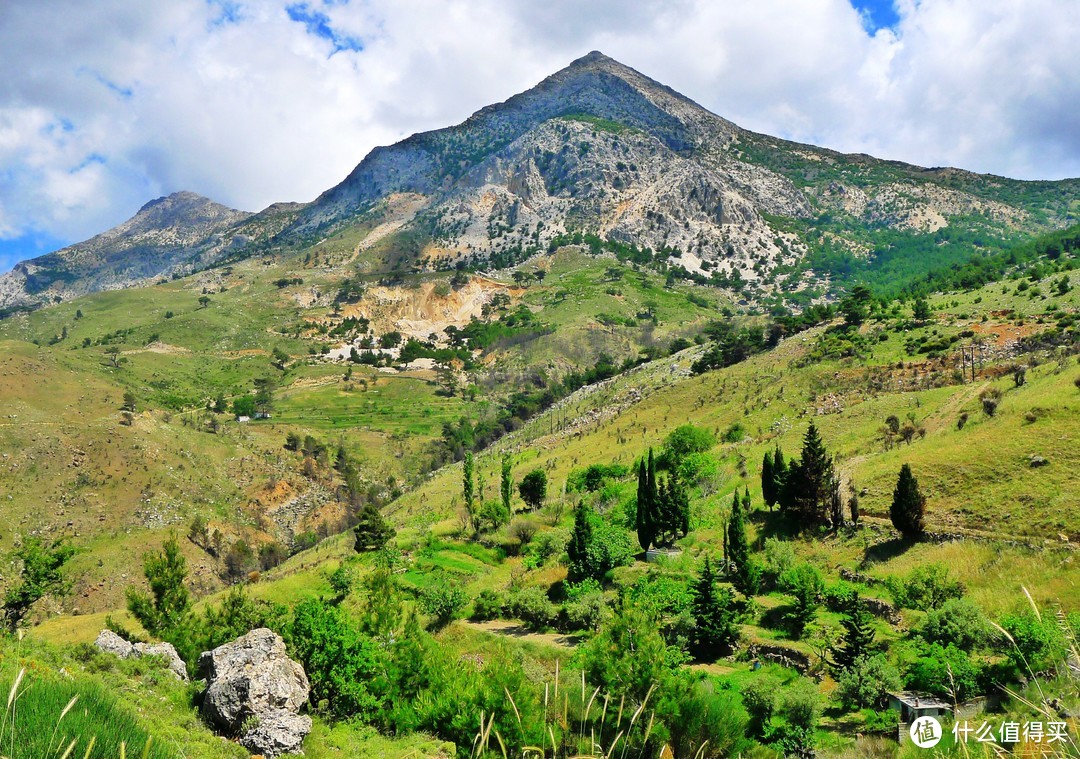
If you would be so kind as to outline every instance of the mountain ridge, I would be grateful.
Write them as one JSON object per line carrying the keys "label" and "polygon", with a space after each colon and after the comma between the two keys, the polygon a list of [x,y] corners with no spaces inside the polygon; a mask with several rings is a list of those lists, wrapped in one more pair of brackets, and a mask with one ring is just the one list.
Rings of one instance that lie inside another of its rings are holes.
{"label": "mountain ridge", "polygon": [[[1080,199],[1080,180],[1028,183],[945,167],[928,168],[801,144],[745,130],[671,88],[595,50],[520,93],[480,109],[459,124],[417,134],[370,151],[341,181],[307,204],[275,204],[255,214],[237,211],[186,192],[149,202],[131,220],[84,242],[20,264],[0,279],[0,311],[34,307],[101,289],[130,286],[154,277],[182,275],[238,257],[309,247],[334,234],[367,224],[394,231],[356,246],[355,255],[377,247],[360,265],[360,271],[375,272],[407,268],[502,267],[515,264],[583,233],[645,251],[660,265],[703,280],[751,282],[753,301],[785,295],[784,275],[806,270],[806,281],[825,289],[839,274],[819,262],[830,244],[848,257],[866,259],[894,247],[893,232],[915,238],[949,228],[971,232],[968,247],[941,262],[1016,242],[1022,236],[1061,227],[1075,218]],[[175,206],[188,211],[186,222],[161,211]]]}

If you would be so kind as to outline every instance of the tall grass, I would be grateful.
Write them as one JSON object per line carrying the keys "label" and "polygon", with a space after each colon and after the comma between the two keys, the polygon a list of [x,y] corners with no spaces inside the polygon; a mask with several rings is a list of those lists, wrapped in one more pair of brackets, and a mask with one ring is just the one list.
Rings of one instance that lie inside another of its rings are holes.
{"label": "tall grass", "polygon": [[104,687],[88,680],[58,680],[44,673],[38,675],[23,666],[13,676],[0,682],[0,693],[7,691],[6,703],[0,718],[0,759],[109,759],[133,757],[144,759],[172,759],[176,753],[153,743],[152,736],[139,726],[134,716],[122,709]]}
{"label": "tall grass", "polygon": [[[495,720],[495,714],[480,713],[479,724],[469,756],[475,759],[498,757],[505,759],[637,759],[653,755],[659,748],[650,746],[656,713],[648,708],[655,690],[655,683],[636,707],[624,696],[616,698],[597,687],[591,691],[586,687],[585,673],[581,673],[580,688],[560,686],[558,661],[553,681],[544,683],[543,710],[543,725],[525,725],[513,695],[505,689],[505,696],[516,720],[517,734],[538,736],[537,745],[507,746]],[[706,746],[702,745],[697,752],[702,756]],[[617,702],[619,710],[608,709]]]}

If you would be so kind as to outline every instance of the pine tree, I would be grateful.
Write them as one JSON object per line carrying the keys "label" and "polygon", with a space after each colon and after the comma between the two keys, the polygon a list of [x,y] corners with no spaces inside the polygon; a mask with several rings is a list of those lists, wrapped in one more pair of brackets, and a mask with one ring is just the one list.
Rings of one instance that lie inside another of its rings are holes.
{"label": "pine tree", "polygon": [[761,473],[761,483],[763,500],[771,511],[776,502],[776,483],[773,468],[773,456],[770,451],[766,451],[763,457]]}
{"label": "pine tree", "polygon": [[699,658],[713,659],[717,656],[730,650],[739,637],[733,609],[734,600],[730,590],[716,588],[716,578],[710,559],[707,555],[702,571],[694,586],[694,595],[692,611],[696,628],[696,640]]}
{"label": "pine tree", "polygon": [[890,517],[895,528],[907,539],[918,539],[924,532],[924,521],[925,499],[920,493],[917,481],[913,474],[909,465],[905,463],[901,468],[896,485],[890,510]]}
{"label": "pine tree", "polygon": [[360,511],[358,515],[358,523],[354,529],[355,537],[354,549],[358,552],[375,549],[380,549],[396,535],[394,528],[387,523],[378,509],[374,504],[368,503]]}
{"label": "pine tree", "polygon": [[845,615],[841,621],[844,632],[840,645],[834,652],[834,664],[839,671],[849,670],[859,658],[869,655],[874,641],[875,635],[872,625],[872,616],[866,608],[865,604],[857,594],[853,594]]}
{"label": "pine tree", "polygon": [[575,510],[574,528],[566,548],[569,562],[568,579],[573,582],[582,580],[589,576],[589,550],[593,537],[591,511],[583,499]]}
{"label": "pine tree", "polygon": [[826,450],[815,425],[811,422],[805,435],[801,457],[798,462],[792,462],[785,480],[783,499],[785,507],[793,512],[801,527],[814,527],[825,523],[827,519],[835,473],[831,457]]}

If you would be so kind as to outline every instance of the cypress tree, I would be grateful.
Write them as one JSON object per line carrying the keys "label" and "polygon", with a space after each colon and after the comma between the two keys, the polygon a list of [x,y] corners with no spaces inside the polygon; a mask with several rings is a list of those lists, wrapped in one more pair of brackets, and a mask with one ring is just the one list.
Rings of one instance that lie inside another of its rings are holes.
{"label": "cypress tree", "polygon": [[859,658],[870,654],[875,635],[872,625],[872,616],[867,610],[864,603],[857,593],[852,595],[847,611],[841,622],[844,632],[840,646],[834,651],[834,664],[841,671],[849,669]]}
{"label": "cypress tree", "polygon": [[575,510],[575,517],[573,530],[566,549],[569,561],[569,580],[577,582],[589,576],[589,548],[593,538],[591,514],[589,508],[582,499]]}
{"label": "cypress tree", "polygon": [[731,515],[727,527],[727,554],[728,560],[734,567],[733,583],[745,596],[753,595],[757,589],[757,572],[750,555],[749,543],[747,538],[743,505],[746,501],[741,502],[737,490],[733,499]]}
{"label": "cypress tree", "polygon": [[651,447],[648,452],[646,485],[647,491],[647,501],[649,508],[649,520],[654,541],[658,535],[660,527],[662,523],[661,510],[653,449]]}
{"label": "cypress tree", "polygon": [[773,468],[773,456],[770,451],[766,451],[763,457],[761,472],[761,483],[763,499],[771,511],[776,502],[776,483]]}
{"label": "cypress tree", "polygon": [[647,464],[643,457],[639,462],[638,473],[636,528],[639,544],[643,551],[647,551],[652,543],[653,539],[652,525],[650,520],[651,510],[649,502]]}
{"label": "cypress tree", "polygon": [[789,473],[788,463],[785,461],[783,453],[779,445],[777,445],[773,453],[772,471],[773,489],[773,495],[775,502],[780,504],[781,508],[785,508],[785,504],[783,500],[784,489]]}
{"label": "cypress tree", "polygon": [[900,470],[890,509],[890,517],[895,528],[907,539],[916,539],[924,533],[924,521],[925,499],[920,493],[917,481],[913,474],[909,465],[905,463]]}
{"label": "cypress tree", "polygon": [[511,469],[511,460],[509,454],[504,454],[501,465],[500,495],[503,507],[508,514],[513,514],[511,503],[513,484]]}

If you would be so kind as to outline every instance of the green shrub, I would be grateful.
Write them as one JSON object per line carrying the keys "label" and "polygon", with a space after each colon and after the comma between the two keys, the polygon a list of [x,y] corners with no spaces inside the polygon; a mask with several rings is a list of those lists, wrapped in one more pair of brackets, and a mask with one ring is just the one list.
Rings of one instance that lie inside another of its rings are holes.
{"label": "green shrub", "polygon": [[1047,616],[1040,619],[1033,612],[1027,611],[1022,613],[1007,615],[1001,619],[1001,626],[1010,636],[1004,651],[1025,676],[1044,670],[1061,660],[1065,656],[1066,646],[1063,632],[1054,618]]}
{"label": "green shrub", "polygon": [[941,607],[930,611],[927,615],[919,631],[922,636],[927,642],[945,645],[952,644],[961,649],[967,651],[984,646],[993,636],[993,629],[979,608],[968,599],[961,598],[947,600]]}
{"label": "green shrub", "polygon": [[472,618],[479,621],[485,621],[500,618],[503,614],[506,603],[506,599],[505,595],[493,590],[486,589],[479,592],[474,604],[474,609]]}
{"label": "green shrub", "polygon": [[886,706],[888,693],[899,690],[901,683],[900,673],[886,658],[882,653],[876,655],[859,657],[852,666],[843,671],[838,678],[838,694],[845,708],[857,707],[862,708],[869,707],[882,708]]}
{"label": "green shrub", "polygon": [[961,582],[949,578],[949,569],[943,564],[936,563],[917,567],[903,581],[890,577],[887,584],[898,606],[926,611],[939,608],[948,600],[962,597],[965,591]]}
{"label": "green shrub", "polygon": [[517,591],[511,594],[508,605],[508,610],[511,615],[519,619],[529,628],[541,631],[548,629],[554,624],[558,616],[558,610],[548,597],[544,589],[538,586],[531,586]]}
{"label": "green shrub", "polygon": [[905,684],[908,689],[931,693],[946,700],[959,702],[969,698],[979,691],[980,669],[965,652],[951,644],[945,647],[935,643],[928,645],[920,651],[920,655],[911,666],[907,674]]}
{"label": "green shrub", "polygon": [[433,618],[433,622],[436,627],[443,627],[459,616],[468,601],[468,596],[464,589],[456,583],[443,580],[435,583],[422,589],[419,599],[421,609]]}

